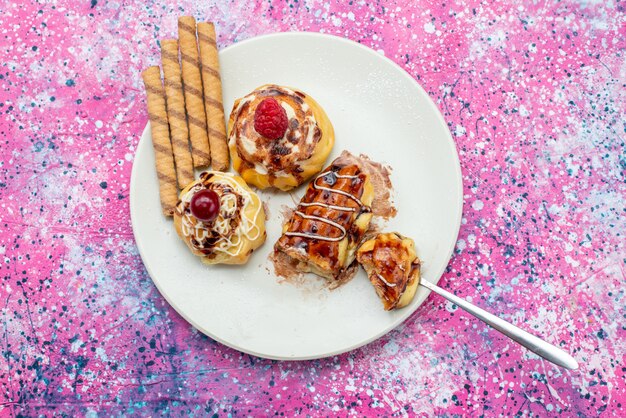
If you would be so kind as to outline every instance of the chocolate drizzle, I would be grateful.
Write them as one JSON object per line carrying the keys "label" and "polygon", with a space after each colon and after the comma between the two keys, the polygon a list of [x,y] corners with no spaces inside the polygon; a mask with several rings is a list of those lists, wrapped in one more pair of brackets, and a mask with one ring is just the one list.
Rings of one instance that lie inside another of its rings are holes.
{"label": "chocolate drizzle", "polygon": [[[336,193],[348,197],[358,204],[359,208],[348,206],[336,205],[332,205],[322,202],[302,202],[297,206],[308,207],[312,207],[317,206],[333,210],[345,212],[355,212],[357,209],[362,210],[364,206],[360,199],[350,193],[333,187],[337,183],[337,179],[349,179],[354,187],[355,180],[361,181],[358,175],[343,175],[339,174],[335,171],[330,171],[319,174],[312,182],[312,187],[317,190],[326,191],[323,195],[328,200],[331,193]],[[340,241],[346,237],[347,232],[345,227],[340,224],[329,219],[314,215],[308,215],[296,209],[295,214],[305,219],[321,222],[336,228],[342,233],[338,236],[333,237],[317,234],[319,228],[314,225],[311,228],[311,232],[304,232],[292,231],[284,232],[286,236],[306,238],[332,242]],[[321,177],[328,186],[319,186],[318,181]]]}

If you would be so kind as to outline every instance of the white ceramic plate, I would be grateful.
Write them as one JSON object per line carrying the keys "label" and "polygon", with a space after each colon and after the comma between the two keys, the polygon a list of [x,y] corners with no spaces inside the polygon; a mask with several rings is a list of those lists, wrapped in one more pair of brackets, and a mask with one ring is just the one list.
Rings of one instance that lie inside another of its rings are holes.
{"label": "white ceramic plate", "polygon": [[[446,267],[455,244],[462,214],[462,177],[454,143],[440,113],[423,89],[408,74],[387,58],[354,42],[331,36],[311,33],[282,33],[255,38],[231,46],[220,52],[226,118],[235,100],[263,84],[272,83],[296,87],[308,93],[324,107],[335,128],[336,142],[328,163],[345,149],[357,154],[362,153],[391,166],[398,215],[388,223],[386,230],[397,231],[414,238],[419,256],[423,261],[423,279],[436,283]],[[321,279],[312,278],[303,284],[280,283],[268,258],[281,229],[280,205],[293,206],[303,193],[304,186],[292,193],[260,192],[261,198],[268,204],[267,241],[244,266],[206,266],[193,256],[176,234],[172,222],[161,214],[150,131],[147,125],[137,148],[131,179],[130,208],[134,234],[143,262],[160,292],[178,313],[203,333],[224,344],[247,353],[272,359],[315,359],[346,352],[373,341],[391,330],[412,314],[429,294],[421,287],[409,307],[393,312],[385,312],[363,270],[349,284],[332,291],[324,288]]]}

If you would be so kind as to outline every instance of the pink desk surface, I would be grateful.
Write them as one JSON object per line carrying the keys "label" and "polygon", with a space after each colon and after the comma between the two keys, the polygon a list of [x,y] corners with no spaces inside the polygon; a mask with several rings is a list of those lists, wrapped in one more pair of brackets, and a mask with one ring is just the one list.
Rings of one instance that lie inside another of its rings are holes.
{"label": "pink desk surface", "polygon": [[[515,415],[616,416],[626,407],[625,360],[626,108],[625,7],[620,1],[541,2],[499,1],[275,1],[199,1],[155,2],[54,0],[49,2],[19,1],[0,4],[0,416],[99,415],[330,416],[506,416]],[[547,363],[437,297],[431,297],[405,324],[369,346],[334,358],[304,362],[277,362],[247,356],[206,338],[181,319],[160,296],[143,267],[133,239],[129,214],[129,181],[135,148],[147,120],[140,70],[159,61],[157,39],[176,36],[176,16],[186,14],[217,23],[220,48],[262,34],[280,31],[318,31],[350,38],[385,54],[419,81],[444,114],[460,155],[464,186],[464,216],[455,253],[440,285],[571,351],[582,367],[570,372]]]}

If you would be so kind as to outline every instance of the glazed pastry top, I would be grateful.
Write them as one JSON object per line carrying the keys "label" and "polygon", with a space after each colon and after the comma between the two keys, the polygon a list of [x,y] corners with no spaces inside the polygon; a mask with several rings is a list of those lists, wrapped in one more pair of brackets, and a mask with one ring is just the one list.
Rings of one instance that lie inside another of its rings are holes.
{"label": "glazed pastry top", "polygon": [[348,265],[353,258],[355,248],[369,225],[373,192],[368,176],[355,164],[334,163],[312,180],[304,196],[290,219],[284,227],[282,236],[277,243],[277,248],[292,254],[297,251],[323,271],[337,273]]}
{"label": "glazed pastry top", "polygon": [[[237,257],[248,250],[246,243],[257,240],[263,232],[264,217],[261,213],[263,209],[259,198],[248,188],[233,175],[229,173],[205,172],[200,175],[200,179],[185,190],[182,194],[176,208],[177,215],[181,217],[181,233],[188,240],[192,248],[207,256],[221,254],[233,257]],[[218,194],[220,202],[220,209],[217,218],[210,222],[203,222],[192,215],[190,207],[191,200],[195,193],[203,189],[209,189],[214,191]]]}
{"label": "glazed pastry top", "polygon": [[[242,98],[236,103],[231,116],[232,126],[229,133],[229,145],[235,149],[242,162],[242,166],[237,170],[241,172],[246,169],[253,169],[262,175],[269,175],[275,177],[298,176],[304,171],[300,164],[311,157],[322,135],[322,131],[315,116],[314,108],[308,104],[306,93],[275,85],[265,85]],[[287,131],[280,139],[268,139],[257,132],[254,127],[254,113],[257,105],[267,98],[273,98],[277,100],[285,111],[288,119]]]}
{"label": "glazed pastry top", "polygon": [[408,285],[412,284],[414,280],[418,279],[420,261],[416,254],[413,240],[396,233],[383,233],[363,243],[357,252],[357,260],[365,269],[377,293],[383,301],[385,310],[391,310],[400,304],[401,298]]}

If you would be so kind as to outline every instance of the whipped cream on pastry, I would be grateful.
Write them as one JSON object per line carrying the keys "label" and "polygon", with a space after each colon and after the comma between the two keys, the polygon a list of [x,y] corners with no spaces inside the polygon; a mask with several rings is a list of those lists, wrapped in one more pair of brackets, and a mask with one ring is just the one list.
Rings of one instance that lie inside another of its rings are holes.
{"label": "whipped cream on pastry", "polygon": [[[201,174],[199,180],[195,181],[182,191],[174,216],[175,227],[179,235],[195,255],[202,257],[203,261],[209,264],[241,264],[246,262],[252,251],[260,246],[264,241],[266,236],[265,227],[265,215],[262,203],[257,195],[246,184],[241,177],[228,173],[209,171]],[[212,190],[217,194],[219,201],[219,210],[214,219],[209,221],[198,219],[193,213],[191,208],[192,200],[196,194],[203,190]]]}
{"label": "whipped cream on pastry", "polygon": [[[326,114],[319,104],[306,94],[296,89],[269,84],[260,87],[244,97],[236,101],[229,119],[229,146],[234,167],[247,182],[260,188],[275,187],[285,191],[302,184],[321,169],[334,143],[334,130]],[[285,123],[284,130],[278,138],[271,138],[258,131],[256,121],[258,114],[257,109],[267,99],[275,100],[284,112]]]}

